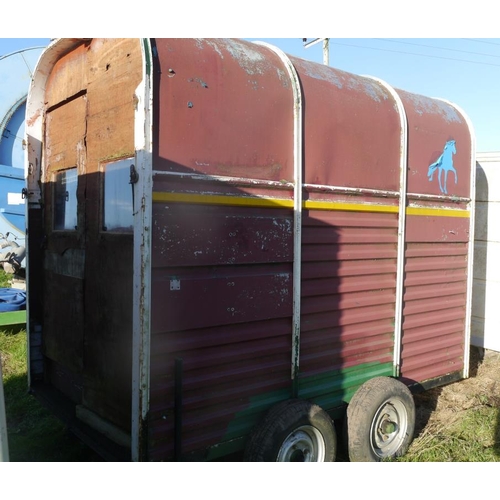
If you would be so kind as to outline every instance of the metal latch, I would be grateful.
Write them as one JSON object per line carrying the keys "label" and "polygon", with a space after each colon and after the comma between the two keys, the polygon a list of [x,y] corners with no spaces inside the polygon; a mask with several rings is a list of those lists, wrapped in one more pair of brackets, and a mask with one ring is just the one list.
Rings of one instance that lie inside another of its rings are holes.
{"label": "metal latch", "polygon": [[129,183],[131,184],[135,184],[138,182],[139,178],[139,176],[137,170],[135,169],[135,165],[132,164],[130,167],[130,178]]}

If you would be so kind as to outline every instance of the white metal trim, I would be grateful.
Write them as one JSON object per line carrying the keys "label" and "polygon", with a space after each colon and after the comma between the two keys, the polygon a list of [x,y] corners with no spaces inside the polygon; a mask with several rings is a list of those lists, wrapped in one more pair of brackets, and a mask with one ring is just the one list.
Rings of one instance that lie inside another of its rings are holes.
{"label": "white metal trim", "polygon": [[408,124],[406,114],[402,100],[393,87],[386,82],[376,77],[366,76],[386,88],[395,100],[401,123],[400,148],[400,183],[399,206],[397,263],[396,280],[395,314],[394,347],[393,359],[394,367],[394,376],[400,376],[401,360],[402,336],[403,308],[404,274],[405,258],[406,216],[407,182],[408,160]]}
{"label": "white metal trim", "polygon": [[131,446],[132,461],[138,461],[145,458],[144,444],[147,436],[142,435],[145,431],[150,399],[150,345],[151,287],[151,238],[152,216],[152,161],[153,151],[152,147],[153,87],[152,72],[153,56],[149,39],[141,39],[141,44],[143,67],[143,79],[135,92],[137,103],[134,120],[136,170],[138,174],[138,181],[134,186],[134,205],[133,295],[132,385]]}
{"label": "white metal trim", "polygon": [[446,203],[470,203],[470,198],[461,197],[455,196],[441,195],[427,194],[411,193],[407,193],[408,200],[427,201],[431,202]]}
{"label": "white metal trim", "polygon": [[153,178],[170,177],[177,177],[181,179],[186,179],[198,181],[204,181],[208,183],[236,186],[256,187],[260,187],[283,190],[289,190],[294,188],[294,183],[292,182],[267,180],[250,178],[202,174],[198,174],[182,172],[174,172],[153,170]]}
{"label": "white metal trim", "polygon": [[293,101],[294,122],[293,126],[294,148],[294,250],[293,273],[293,304],[292,337],[292,355],[291,378],[294,382],[298,375],[300,348],[301,284],[301,254],[302,232],[302,199],[303,181],[302,177],[303,167],[303,146],[302,142],[303,126],[302,95],[299,77],[289,57],[282,51],[278,48],[264,42],[253,42],[259,45],[264,46],[275,52],[284,64],[288,72],[292,86],[294,102]]}

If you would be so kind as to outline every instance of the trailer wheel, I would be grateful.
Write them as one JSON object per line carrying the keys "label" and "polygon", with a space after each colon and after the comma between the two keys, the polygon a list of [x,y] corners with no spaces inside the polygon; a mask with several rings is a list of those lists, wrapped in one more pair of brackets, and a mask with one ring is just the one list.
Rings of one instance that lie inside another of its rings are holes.
{"label": "trailer wheel", "polygon": [[303,400],[288,400],[273,407],[250,437],[245,452],[245,461],[261,461],[268,462],[272,461],[287,462],[320,462],[335,461],[337,440],[333,421],[325,411],[317,405]]}
{"label": "trailer wheel", "polygon": [[377,462],[387,458],[393,458],[403,456],[407,451],[413,439],[415,423],[415,405],[413,397],[407,386],[398,380],[388,377],[377,377],[368,381],[359,388],[349,403],[345,420],[348,454],[351,462]]}

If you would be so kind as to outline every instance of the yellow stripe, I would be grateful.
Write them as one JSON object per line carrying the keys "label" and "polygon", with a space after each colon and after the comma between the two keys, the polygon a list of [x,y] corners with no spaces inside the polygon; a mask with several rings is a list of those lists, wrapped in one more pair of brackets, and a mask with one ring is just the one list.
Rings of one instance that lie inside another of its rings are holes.
{"label": "yellow stripe", "polygon": [[177,193],[153,192],[153,202],[180,202],[196,204],[226,205],[239,206],[270,207],[293,208],[294,204],[293,200],[263,198],[219,195],[202,195],[187,193]]}
{"label": "yellow stripe", "polygon": [[[153,192],[153,202],[175,202],[199,204],[222,205],[273,208],[271,207],[286,208],[293,208],[293,200],[252,197],[217,195],[209,195],[186,193]],[[305,200],[303,203],[303,209],[321,210],[354,211],[377,213],[399,213],[399,207],[392,205],[381,205],[338,202],[318,201]],[[461,209],[448,209],[421,207],[409,207],[405,209],[407,215],[424,216],[470,217],[470,211]]]}
{"label": "yellow stripe", "polygon": [[371,212],[398,213],[399,209],[398,206],[388,205],[360,204],[339,202],[315,201],[307,200],[303,202],[303,207],[306,209],[331,210],[356,211]]}
{"label": "yellow stripe", "polygon": [[438,216],[457,217],[470,218],[470,211],[461,209],[445,209],[435,208],[413,207],[406,207],[406,215],[427,216]]}

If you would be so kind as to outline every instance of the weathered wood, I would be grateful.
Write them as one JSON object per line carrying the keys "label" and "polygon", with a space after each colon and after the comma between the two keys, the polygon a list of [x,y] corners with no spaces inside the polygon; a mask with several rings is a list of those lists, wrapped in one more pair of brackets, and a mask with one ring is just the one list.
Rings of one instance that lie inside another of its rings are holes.
{"label": "weathered wood", "polygon": [[55,66],[48,79],[45,96],[47,109],[64,102],[77,94],[87,87],[87,75],[88,71],[86,66],[87,62],[86,56],[87,50],[87,44],[85,43],[64,56],[56,62]]}
{"label": "weathered wood", "polygon": [[[134,156],[134,116],[136,104],[135,91],[142,77],[142,61],[139,39],[95,39],[60,59],[49,80],[47,93],[51,108],[46,115],[45,156],[45,218],[46,248],[44,264],[45,287],[44,338],[43,351],[50,369],[51,382],[73,400],[84,404],[86,408],[128,432],[130,427],[132,314],[132,234],[112,234],[103,229],[103,172],[107,160]],[[53,231],[53,172],[77,166],[78,176],[78,223],[75,231]]]}

